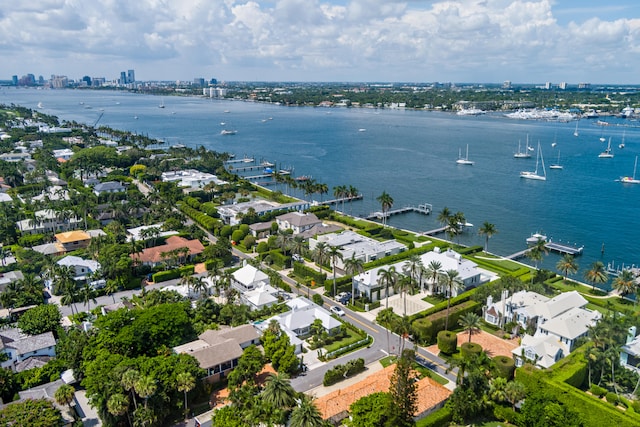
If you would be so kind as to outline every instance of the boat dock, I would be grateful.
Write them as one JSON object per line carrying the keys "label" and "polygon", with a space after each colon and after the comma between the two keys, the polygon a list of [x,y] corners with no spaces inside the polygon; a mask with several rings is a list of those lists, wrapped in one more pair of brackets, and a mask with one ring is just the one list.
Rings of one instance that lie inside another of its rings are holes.
{"label": "boat dock", "polygon": [[274,166],[274,164],[268,162],[264,162],[258,165],[245,166],[241,167],[237,167],[233,168],[234,173],[235,172],[243,172],[257,170],[265,168],[270,168]]}
{"label": "boat dock", "polygon": [[342,203],[342,201],[347,202],[364,199],[362,194],[358,194],[358,195],[348,197],[338,198],[321,202],[321,204],[325,204],[329,205]]}
{"label": "boat dock", "polygon": [[390,216],[404,213],[413,212],[420,213],[425,215],[429,215],[432,211],[432,205],[428,203],[424,203],[417,206],[408,206],[390,210],[386,212],[376,211],[365,217],[365,219],[376,219],[380,220],[386,217],[390,217]]}
{"label": "boat dock", "polygon": [[245,157],[241,159],[234,159],[228,160],[223,163],[227,164],[231,164],[246,163],[252,163],[256,160],[253,158]]}
{"label": "boat dock", "polygon": [[[581,255],[583,251],[584,247],[566,244],[562,244],[550,241],[549,241],[544,245],[548,250],[564,255],[568,254],[574,256]],[[504,257],[504,258],[509,259],[518,259],[526,256],[526,255],[531,249],[531,247],[526,249],[512,254]]]}

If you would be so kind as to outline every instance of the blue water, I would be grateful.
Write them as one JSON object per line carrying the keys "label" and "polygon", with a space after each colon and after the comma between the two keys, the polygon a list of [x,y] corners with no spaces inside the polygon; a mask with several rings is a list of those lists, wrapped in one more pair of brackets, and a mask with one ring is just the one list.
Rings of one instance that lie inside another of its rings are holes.
{"label": "blue water", "polygon": [[[431,203],[436,215],[409,214],[394,216],[388,221],[391,225],[416,231],[425,231],[439,227],[436,216],[443,207],[462,212],[474,227],[459,239],[461,243],[482,245],[485,240],[476,233],[485,220],[495,224],[499,232],[490,241],[489,250],[502,256],[525,249],[525,238],[534,232],[541,232],[560,242],[584,245],[584,255],[576,259],[582,268],[576,276],[580,278],[593,261],[639,264],[640,256],[636,250],[640,237],[636,219],[640,203],[640,186],[624,185],[615,181],[622,175],[632,175],[635,156],[640,154],[640,130],[636,122],[615,118],[602,118],[613,125],[606,127],[597,126],[595,120],[580,120],[578,137],[574,137],[575,122],[566,123],[510,120],[499,114],[476,117],[462,117],[447,113],[418,111],[288,107],[237,101],[226,101],[181,97],[164,97],[165,109],[158,108],[160,97],[114,92],[57,90],[3,89],[0,93],[0,103],[22,105],[33,108],[42,103],[42,111],[65,120],[94,124],[102,114],[98,124],[139,133],[164,140],[169,145],[178,143],[234,153],[239,157],[247,155],[277,163],[278,167],[294,167],[294,175],[308,175],[329,186],[331,198],[334,185],[353,185],[365,195],[364,200],[344,207],[357,216],[381,209],[375,199],[385,190],[394,198],[394,207]],[[547,182],[519,179],[519,171],[535,169],[535,151],[530,159],[516,159],[512,156],[521,140],[523,146],[528,135],[533,148],[540,141],[547,169]],[[455,163],[459,149],[465,150],[466,143],[475,166],[462,166]],[[612,137],[614,159],[601,159],[597,156],[607,146],[598,139]],[[541,265],[553,270],[559,256],[549,254]],[[232,136],[220,135],[222,122],[239,133]],[[563,170],[550,170],[548,166],[557,161],[559,148]],[[618,149],[624,133],[626,149]]]}

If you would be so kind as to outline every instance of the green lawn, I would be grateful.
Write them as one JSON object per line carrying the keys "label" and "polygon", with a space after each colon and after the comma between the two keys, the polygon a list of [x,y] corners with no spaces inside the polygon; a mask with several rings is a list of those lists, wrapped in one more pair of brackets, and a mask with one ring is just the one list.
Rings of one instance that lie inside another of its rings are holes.
{"label": "green lawn", "polygon": [[347,328],[347,336],[340,340],[336,341],[329,345],[325,346],[326,353],[332,352],[364,339],[367,338],[363,335],[361,335],[352,330]]}
{"label": "green lawn", "polygon": [[[427,369],[416,363],[414,363],[414,369],[420,373],[421,378],[428,377],[432,379],[442,385],[448,384],[449,380],[439,375],[435,372],[431,370]],[[396,356],[388,356],[380,360],[380,362],[385,368],[395,363],[397,358]]]}

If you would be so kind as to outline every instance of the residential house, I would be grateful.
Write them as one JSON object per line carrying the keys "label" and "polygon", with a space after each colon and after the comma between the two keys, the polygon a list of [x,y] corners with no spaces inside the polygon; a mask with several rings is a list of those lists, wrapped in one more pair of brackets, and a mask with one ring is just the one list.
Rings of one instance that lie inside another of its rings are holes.
{"label": "residential house", "polygon": [[115,181],[108,181],[97,184],[93,187],[93,191],[98,197],[104,194],[108,194],[124,192],[126,189],[126,187],[122,185],[122,183]]}
{"label": "residential house", "polygon": [[22,272],[18,270],[14,270],[16,271],[11,271],[3,273],[0,273],[0,293],[4,291],[7,287],[10,284],[24,279],[24,276]]}
{"label": "residential house", "polygon": [[268,285],[270,280],[268,275],[250,264],[247,264],[233,273],[231,280],[231,285],[241,293],[253,290],[261,286]]}
{"label": "residential house", "polygon": [[321,222],[314,213],[304,213],[297,211],[293,212],[290,212],[276,217],[276,222],[280,230],[292,230],[294,234],[299,234],[304,232],[321,223]]}
{"label": "residential house", "polygon": [[527,360],[540,367],[547,368],[570,353],[573,349],[577,340],[587,335],[590,326],[594,325],[601,317],[601,312],[586,309],[587,300],[576,291],[572,291],[560,294],[552,298],[548,298],[532,292],[522,291],[515,293],[511,298],[504,292],[501,301],[493,304],[491,296],[487,299],[487,304],[483,309],[484,318],[490,323],[497,325],[515,322],[527,331],[536,331],[531,334],[525,334],[521,341],[521,345],[512,351],[517,366],[520,366]]}
{"label": "residential house", "polygon": [[218,381],[225,377],[230,371],[238,365],[238,360],[245,349],[251,345],[260,345],[260,335],[257,329],[252,325],[243,325],[238,327],[215,330],[208,330],[198,336],[198,340],[181,345],[173,348],[173,351],[178,354],[188,354],[194,357],[198,362],[200,367],[208,372],[205,379],[209,382],[213,382]]}
{"label": "residential house", "polygon": [[8,162],[19,162],[29,160],[31,159],[31,155],[29,153],[25,152],[8,152],[10,153],[6,153],[0,154],[0,160],[1,160]]}
{"label": "residential house", "polygon": [[65,383],[62,378],[55,381],[40,385],[18,392],[20,402],[29,399],[44,399],[49,400],[60,412],[63,420],[62,427],[70,427],[74,425],[75,419],[70,407],[77,407],[78,403],[74,394],[73,399],[69,406],[65,405],[61,405],[56,401],[55,396],[56,391]]}
{"label": "residential house", "polygon": [[164,244],[144,249],[141,253],[131,254],[131,258],[139,262],[143,265],[148,265],[153,267],[160,265],[168,260],[168,255],[173,251],[177,251],[181,249],[189,250],[185,255],[179,255],[187,260],[192,260],[204,250],[204,247],[200,241],[196,239],[191,240],[178,236],[171,236],[166,239]]}
{"label": "residential house", "polygon": [[258,239],[264,238],[270,236],[272,222],[260,222],[254,223],[249,225],[251,235]]}
{"label": "residential house", "polygon": [[35,335],[28,335],[23,333],[17,328],[0,329],[0,352],[6,354],[7,360],[1,363],[0,366],[4,368],[9,368],[15,371],[27,370],[27,366],[34,367],[33,364],[42,366],[51,358],[55,357],[55,348],[56,342],[54,336],[51,332]]}
{"label": "residential house", "polygon": [[212,183],[216,185],[222,185],[227,184],[227,182],[219,179],[216,175],[192,169],[186,170],[162,172],[161,179],[164,182],[176,182],[179,187],[190,188],[202,188],[208,184]]}
{"label": "residential house", "polygon": [[73,156],[74,155],[74,151],[70,149],[66,148],[63,149],[57,149],[53,150],[53,157],[58,160],[57,161],[62,163],[63,162],[69,161]]}
{"label": "residential house", "polygon": [[148,225],[127,229],[127,241],[143,241],[151,238],[148,231],[152,229],[157,231],[159,233],[157,235],[153,235],[152,237],[159,238],[166,237],[178,234],[180,234],[176,231],[171,230],[167,231],[163,231],[163,223],[158,223],[156,224]]}
{"label": "residential house", "polygon": [[640,336],[636,336],[637,327],[633,326],[629,328],[625,345],[621,347],[620,354],[620,364],[624,367],[640,373]]}
{"label": "residential house", "polygon": [[[440,263],[443,272],[450,270],[454,270],[458,272],[458,278],[463,284],[462,289],[452,289],[452,295],[454,297],[465,290],[475,287],[489,280],[478,267],[474,262],[464,259],[457,253],[451,250],[440,252],[437,247],[436,250],[420,255],[420,259],[423,266],[428,266],[431,262],[436,261]],[[371,269],[353,277],[353,284],[357,294],[364,295],[371,301],[377,301],[387,297],[387,289],[380,284],[379,277],[380,270],[389,268],[393,266],[398,273],[403,273],[404,266],[407,261],[402,261],[396,263]],[[441,293],[447,295],[448,289],[437,282],[431,283],[427,275],[423,275],[422,283],[418,285],[426,291],[428,290],[432,293]],[[388,288],[389,296],[394,294],[393,288]]]}
{"label": "residential house", "polygon": [[251,290],[241,293],[240,300],[252,310],[259,310],[263,308],[271,306],[278,303],[278,296],[281,291],[261,281],[258,286]]}
{"label": "residential house", "polygon": [[80,257],[71,255],[63,258],[57,261],[56,264],[62,266],[66,266],[71,268],[74,274],[74,279],[77,281],[85,281],[91,278],[90,276],[96,273],[100,268],[100,263],[96,261],[92,260],[86,260]]}
{"label": "residential house", "polygon": [[248,213],[252,209],[259,216],[269,213],[280,211],[303,211],[309,208],[309,202],[303,201],[299,201],[290,203],[282,204],[271,201],[261,200],[254,200],[246,202],[229,205],[221,206],[217,209],[221,219],[226,223],[230,225],[236,225],[240,223],[242,216]]}
{"label": "residential house", "polygon": [[344,272],[344,262],[352,257],[361,260],[365,263],[402,252],[407,249],[405,245],[394,240],[390,240],[381,242],[361,235],[350,230],[347,230],[340,233],[320,235],[309,240],[309,248],[312,252],[319,242],[324,242],[331,247],[338,247],[343,259],[336,259],[336,269]]}
{"label": "residential house", "polygon": [[65,219],[61,218],[56,211],[49,209],[35,211],[35,218],[26,219],[18,221],[16,223],[17,228],[23,233],[31,234],[57,232],[72,230],[79,228],[83,222],[75,216]]}
{"label": "residential house", "polygon": [[284,332],[289,336],[291,344],[295,346],[297,354],[302,351],[302,341],[300,338],[310,333],[313,322],[318,318],[321,322],[323,327],[330,335],[338,332],[342,324],[340,321],[333,317],[329,311],[319,306],[308,299],[301,296],[287,301],[286,304],[290,309],[290,311],[276,315],[261,323],[255,326],[263,330],[267,328],[272,321],[276,321]]}
{"label": "residential house", "polygon": [[70,252],[78,249],[87,248],[90,242],[91,238],[88,232],[77,230],[73,231],[69,231],[55,234],[55,239],[57,244],[62,248],[62,252]]}

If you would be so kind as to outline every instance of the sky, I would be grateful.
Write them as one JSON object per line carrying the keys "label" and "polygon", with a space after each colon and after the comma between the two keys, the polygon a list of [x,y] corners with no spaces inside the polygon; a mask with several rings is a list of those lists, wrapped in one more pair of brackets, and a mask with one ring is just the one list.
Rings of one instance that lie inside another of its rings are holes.
{"label": "sky", "polygon": [[137,80],[192,80],[197,77],[227,81],[413,82],[544,83],[640,84],[640,0],[450,0],[267,0],[38,0],[20,1],[0,0],[0,80],[30,73],[48,78],[53,74],[79,79],[83,76],[117,79],[121,70],[135,69]]}

